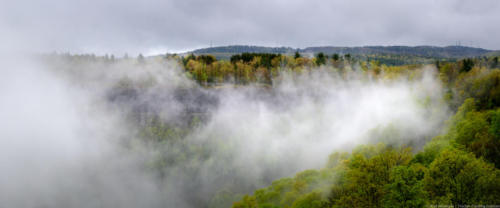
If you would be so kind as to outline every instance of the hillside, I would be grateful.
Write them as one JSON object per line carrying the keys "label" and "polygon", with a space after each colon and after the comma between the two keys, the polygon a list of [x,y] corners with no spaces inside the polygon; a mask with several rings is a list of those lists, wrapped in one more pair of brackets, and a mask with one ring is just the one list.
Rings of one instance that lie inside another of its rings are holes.
{"label": "hillside", "polygon": [[187,53],[202,54],[212,54],[219,58],[225,59],[233,54],[244,53],[272,53],[289,54],[297,51],[301,53],[311,53],[313,54],[322,52],[328,54],[335,54],[370,55],[378,54],[393,55],[419,56],[422,57],[445,58],[459,58],[484,56],[495,51],[479,48],[463,46],[448,46],[444,47],[430,46],[375,46],[349,47],[339,47],[329,46],[309,47],[301,49],[300,48],[282,47],[270,47],[254,46],[235,45],[231,46],[223,46],[198,49]]}

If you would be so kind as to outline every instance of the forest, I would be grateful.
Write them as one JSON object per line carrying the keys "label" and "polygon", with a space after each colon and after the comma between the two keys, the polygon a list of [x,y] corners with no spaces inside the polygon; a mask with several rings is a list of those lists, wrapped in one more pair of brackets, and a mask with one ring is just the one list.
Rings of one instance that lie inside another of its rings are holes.
{"label": "forest", "polygon": [[267,47],[257,46],[235,45],[229,46],[222,46],[198,49],[188,52],[187,54],[192,53],[198,55],[213,55],[220,59],[229,59],[229,56],[244,53],[272,53],[288,55],[297,52],[307,54],[316,54],[320,53],[331,54],[350,54],[357,57],[366,59],[368,57],[376,58],[383,57],[387,58],[393,56],[410,58],[410,60],[406,60],[401,58],[399,60],[405,63],[415,63],[415,59],[421,61],[428,59],[455,59],[467,57],[475,57],[492,55],[497,51],[459,45],[442,47],[434,46],[376,46],[346,47],[322,46],[301,48],[281,47]]}
{"label": "forest", "polygon": [[127,154],[140,155],[139,167],[154,176],[154,183],[163,184],[155,194],[169,206],[186,207],[228,207],[239,208],[276,207],[429,207],[476,205],[500,205],[500,72],[498,58],[493,56],[448,60],[436,59],[429,64],[386,65],[377,59],[385,57],[374,55],[372,60],[359,59],[348,54],[343,55],[318,53],[311,57],[296,52],[292,55],[264,53],[244,53],[231,56],[229,60],[218,60],[212,55],[176,55],[125,57],[60,54],[43,55],[40,59],[52,72],[83,88],[97,88],[106,108],[114,109],[126,123],[128,134],[119,140],[119,145]]}
{"label": "forest", "polygon": [[409,1],[387,0],[237,0],[148,0],[144,1],[124,0],[0,0],[0,208],[393,208],[500,208],[500,8],[500,0],[427,0]]}

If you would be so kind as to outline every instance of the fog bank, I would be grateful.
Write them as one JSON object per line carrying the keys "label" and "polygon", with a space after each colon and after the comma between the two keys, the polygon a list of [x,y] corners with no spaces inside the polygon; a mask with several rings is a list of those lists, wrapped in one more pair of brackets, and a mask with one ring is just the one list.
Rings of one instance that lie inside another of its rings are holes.
{"label": "fog bank", "polygon": [[208,207],[217,191],[229,190],[236,196],[267,185],[274,179],[293,175],[300,170],[323,167],[329,154],[335,151],[348,151],[359,144],[382,142],[397,145],[408,145],[417,147],[438,133],[443,122],[447,117],[447,110],[442,100],[441,87],[432,67],[422,68],[396,79],[380,79],[367,75],[355,68],[350,72],[340,74],[330,67],[315,69],[301,75],[285,74],[275,80],[272,88],[254,85],[244,86],[226,85],[205,89],[189,79],[177,63],[159,57],[147,59],[146,63],[137,63],[136,59],[118,60],[114,63],[88,62],[73,62],[57,58],[42,61],[22,58],[1,62],[3,73],[0,77],[1,111],[0,154],[1,173],[0,182],[0,207]]}

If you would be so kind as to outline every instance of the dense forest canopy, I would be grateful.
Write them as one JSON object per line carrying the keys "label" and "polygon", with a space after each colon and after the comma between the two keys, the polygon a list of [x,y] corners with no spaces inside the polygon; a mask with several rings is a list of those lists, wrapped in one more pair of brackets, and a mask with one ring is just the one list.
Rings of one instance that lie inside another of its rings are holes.
{"label": "dense forest canopy", "polygon": [[150,0],[144,1],[124,0],[5,0],[0,3],[0,208],[351,208],[429,207],[434,208],[500,208],[500,0],[467,1],[463,0],[292,0]]}
{"label": "dense forest canopy", "polygon": [[[497,57],[468,58],[453,60],[433,59],[432,64],[387,65],[378,60],[386,55],[374,55],[368,60],[354,55],[318,53],[311,58],[295,50],[293,54],[247,53],[232,55],[229,60],[219,60],[213,55],[178,55],[125,57],[59,54],[45,55],[39,58],[51,73],[67,81],[79,89],[91,90],[91,106],[101,106],[100,114],[113,115],[122,134],[117,142],[121,153],[134,156],[134,177],[155,184],[153,191],[135,180],[115,186],[127,185],[142,198],[149,199],[126,202],[133,205],[156,204],[160,206],[197,207],[421,207],[432,205],[499,205],[500,185],[500,71]],[[65,189],[79,190],[85,198],[88,190],[70,186]],[[110,173],[116,171],[114,166],[102,168]],[[112,205],[105,197],[100,203]],[[80,203],[78,197],[68,204]],[[124,180],[124,176],[116,175],[118,181]],[[145,172],[151,179],[141,178]],[[84,181],[88,178],[75,178]]]}

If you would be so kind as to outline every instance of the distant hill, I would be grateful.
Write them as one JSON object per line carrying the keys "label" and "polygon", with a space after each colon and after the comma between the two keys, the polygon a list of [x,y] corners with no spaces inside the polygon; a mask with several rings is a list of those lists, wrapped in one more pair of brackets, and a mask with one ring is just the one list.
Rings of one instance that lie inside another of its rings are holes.
{"label": "distant hill", "polygon": [[199,49],[193,51],[193,53],[199,54],[212,53],[246,53],[244,52],[251,53],[289,53],[294,52],[297,50],[296,49],[289,47],[272,47],[254,46],[235,45],[231,46],[223,46],[207,48]]}
{"label": "distant hill", "polygon": [[498,49],[497,51],[493,51],[489,53],[488,53],[485,55],[489,57],[494,56],[500,56],[500,52]]}
{"label": "distant hill", "polygon": [[334,53],[349,53],[355,55],[382,54],[390,54],[407,55],[428,57],[445,58],[451,58],[472,57],[481,56],[493,51],[480,48],[467,47],[463,46],[449,46],[445,47],[427,46],[417,46],[413,47],[407,46],[366,46],[364,47],[314,47],[304,48],[303,52],[317,53],[322,52],[329,54]]}
{"label": "distant hill", "polygon": [[245,52],[252,53],[271,53],[290,54],[295,52],[315,54],[321,52],[328,54],[333,54],[335,53],[340,54],[363,55],[381,54],[394,55],[403,55],[427,57],[438,58],[458,58],[471,57],[486,56],[499,51],[495,51],[479,48],[460,46],[448,46],[444,47],[430,46],[374,46],[352,47],[337,47],[331,46],[309,47],[301,49],[300,48],[282,47],[268,47],[256,46],[235,45],[231,46],[223,46],[199,49],[187,53],[202,54],[212,54],[219,58],[227,58],[234,54],[245,53]]}

